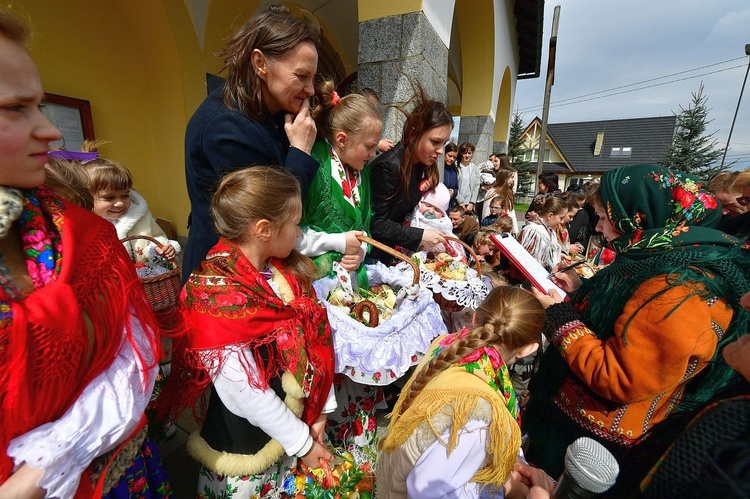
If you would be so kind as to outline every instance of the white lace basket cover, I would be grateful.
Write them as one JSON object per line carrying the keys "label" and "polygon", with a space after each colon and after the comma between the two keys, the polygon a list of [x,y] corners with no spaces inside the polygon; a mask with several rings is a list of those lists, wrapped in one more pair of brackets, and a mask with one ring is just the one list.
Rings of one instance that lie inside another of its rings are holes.
{"label": "white lace basket cover", "polygon": [[[475,269],[467,268],[466,273],[466,280],[457,280],[445,279],[435,272],[424,267],[424,263],[427,259],[427,253],[423,251],[412,255],[420,262],[420,285],[427,288],[433,292],[441,295],[444,299],[455,302],[461,306],[476,310],[488,295],[491,290],[490,284],[486,282],[484,276],[479,278]],[[395,267],[402,272],[412,273],[411,268],[406,262],[401,262]]]}
{"label": "white lace basket cover", "polygon": [[[431,291],[421,286],[416,300],[405,298],[391,317],[372,329],[352,318],[346,312],[324,300],[338,285],[338,281],[330,276],[314,281],[313,285],[318,297],[326,306],[334,342],[336,372],[344,374],[354,381],[362,384],[383,386],[391,383],[405,374],[408,369],[419,361],[435,337],[448,332],[442,319],[440,309],[433,299]],[[411,286],[413,281],[413,270],[407,265],[406,271],[378,263],[366,266],[370,285]]]}

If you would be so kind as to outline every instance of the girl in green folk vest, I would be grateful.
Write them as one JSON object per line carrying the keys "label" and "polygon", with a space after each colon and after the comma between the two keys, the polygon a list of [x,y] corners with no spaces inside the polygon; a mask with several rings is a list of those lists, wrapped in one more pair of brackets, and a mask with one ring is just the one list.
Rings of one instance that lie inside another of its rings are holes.
{"label": "girl in green folk vest", "polygon": [[[338,261],[345,270],[356,273],[358,285],[366,290],[369,285],[363,259],[368,247],[357,239],[357,235],[370,233],[370,171],[367,163],[374,157],[382,128],[380,113],[364,96],[356,94],[339,97],[332,82],[326,80],[316,89],[318,105],[313,108],[312,115],[316,122],[318,137],[310,154],[321,164],[304,201],[304,215],[301,224],[303,232],[297,247],[303,254],[312,258],[319,270],[319,276],[332,275],[333,264]],[[375,409],[383,400],[382,390],[376,387],[357,384],[342,375],[336,375],[334,383],[339,410],[329,415],[328,433],[335,446],[370,448],[374,453],[376,428]]]}

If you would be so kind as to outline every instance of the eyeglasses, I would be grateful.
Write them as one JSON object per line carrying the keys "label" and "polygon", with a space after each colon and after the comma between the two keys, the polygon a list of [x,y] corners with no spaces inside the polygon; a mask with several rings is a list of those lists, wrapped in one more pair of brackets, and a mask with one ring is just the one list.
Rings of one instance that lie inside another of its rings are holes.
{"label": "eyeglasses", "polygon": [[746,196],[739,196],[741,197],[737,197],[736,200],[741,206],[746,206],[750,205],[750,197]]}
{"label": "eyeglasses", "polygon": [[490,211],[499,211],[503,208],[500,206],[490,206]]}

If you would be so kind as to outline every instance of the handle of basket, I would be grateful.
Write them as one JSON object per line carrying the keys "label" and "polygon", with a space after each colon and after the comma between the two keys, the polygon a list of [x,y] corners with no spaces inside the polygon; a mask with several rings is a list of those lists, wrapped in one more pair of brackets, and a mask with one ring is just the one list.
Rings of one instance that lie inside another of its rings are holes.
{"label": "handle of basket", "polygon": [[358,235],[357,237],[360,242],[364,242],[410,264],[414,271],[413,284],[418,284],[420,279],[420,273],[418,265],[410,258],[390,247],[369,237],[362,235]]}
{"label": "handle of basket", "polygon": [[133,240],[140,239],[144,239],[154,243],[157,247],[161,248],[167,245],[152,237],[144,235],[134,235],[130,236],[124,238],[119,241],[123,243]]}
{"label": "handle of basket", "polygon": [[480,279],[482,276],[481,266],[479,263],[478,257],[470,245],[459,239],[454,237],[446,236],[445,237],[446,240],[453,241],[458,243],[467,249],[474,260],[477,263],[476,267],[477,275]]}

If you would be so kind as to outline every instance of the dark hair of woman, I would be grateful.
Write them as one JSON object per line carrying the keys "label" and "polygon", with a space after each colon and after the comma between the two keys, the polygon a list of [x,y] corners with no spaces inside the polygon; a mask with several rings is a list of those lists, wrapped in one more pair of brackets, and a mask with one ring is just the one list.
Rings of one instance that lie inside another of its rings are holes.
{"label": "dark hair of woman", "polygon": [[469,142],[463,142],[459,147],[459,159],[467,152],[474,152],[476,148],[475,145]]}
{"label": "dark hair of woman", "polygon": [[547,188],[547,192],[550,193],[559,190],[559,178],[556,172],[543,172],[539,177],[539,182],[544,184]]}
{"label": "dark hair of woman", "polygon": [[253,119],[260,120],[265,111],[260,85],[261,81],[253,68],[251,57],[254,50],[258,49],[267,59],[276,60],[303,41],[309,41],[318,46],[321,38],[321,28],[312,14],[302,9],[297,10],[293,13],[284,5],[274,4],[257,12],[229,38],[224,48],[216,56],[223,58],[224,64],[221,72],[226,72],[226,85],[224,91],[224,104],[231,109],[236,105],[242,113]]}
{"label": "dark hair of woman", "polygon": [[[409,199],[409,182],[412,170],[415,165],[416,159],[414,159],[417,144],[424,134],[435,128],[445,126],[453,127],[453,117],[444,103],[436,100],[429,99],[419,83],[409,78],[415,93],[400,109],[407,116],[403,129],[402,141],[405,151],[400,170],[401,184],[399,188],[405,193],[407,199]],[[424,176],[429,179],[433,187],[440,183],[437,162],[430,165],[425,165]],[[403,108],[408,106],[413,103],[415,107],[407,115]]]}

